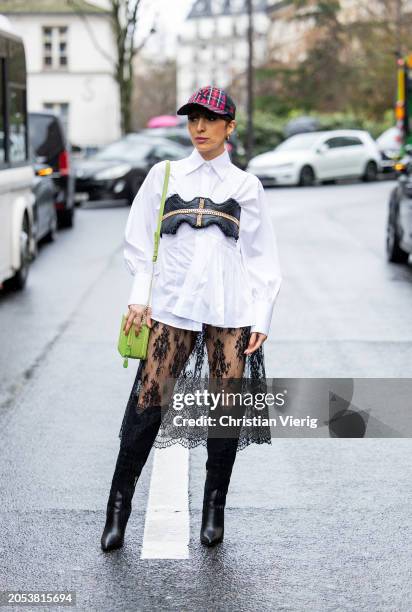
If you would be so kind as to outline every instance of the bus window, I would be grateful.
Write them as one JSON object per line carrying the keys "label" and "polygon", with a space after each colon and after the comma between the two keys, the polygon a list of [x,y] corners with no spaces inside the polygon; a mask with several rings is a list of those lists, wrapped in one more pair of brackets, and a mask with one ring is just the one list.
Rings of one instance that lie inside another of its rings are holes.
{"label": "bus window", "polygon": [[25,93],[23,89],[10,86],[10,93],[9,140],[10,144],[9,152],[10,162],[20,162],[26,160],[26,141],[27,137],[26,130],[25,107]]}
{"label": "bus window", "polygon": [[19,43],[10,39],[9,44],[9,56],[8,77],[10,84],[17,84],[26,87],[26,67],[25,60],[24,47]]}
{"label": "bus window", "polygon": [[26,100],[25,85],[26,71],[24,49],[22,45],[16,41],[9,40],[9,58],[8,69],[9,91],[9,160],[11,163],[16,162],[24,162],[27,158],[27,123]]}
{"label": "bus window", "polygon": [[5,138],[4,103],[4,59],[0,57],[0,165],[5,163]]}

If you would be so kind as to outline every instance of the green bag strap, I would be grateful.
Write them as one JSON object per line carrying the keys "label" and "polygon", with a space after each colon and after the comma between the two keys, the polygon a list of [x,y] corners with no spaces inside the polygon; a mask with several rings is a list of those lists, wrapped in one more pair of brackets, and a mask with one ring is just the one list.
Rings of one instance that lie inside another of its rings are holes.
{"label": "green bag strap", "polygon": [[154,263],[157,259],[158,251],[160,236],[160,232],[165,202],[168,186],[170,171],[170,161],[166,159],[166,169],[163,188],[161,203],[159,212],[157,228],[154,235],[154,252],[152,260]]}
{"label": "green bag strap", "polygon": [[145,319],[145,312],[147,315],[147,311],[150,304],[152,289],[155,264],[157,260],[158,251],[160,236],[160,232],[167,191],[168,187],[170,171],[170,160],[166,160],[166,170],[164,180],[163,189],[160,206],[158,218],[157,228],[154,234],[154,251],[152,259],[153,264],[152,271],[151,279],[148,298],[146,308],[143,314],[142,319],[142,323]]}

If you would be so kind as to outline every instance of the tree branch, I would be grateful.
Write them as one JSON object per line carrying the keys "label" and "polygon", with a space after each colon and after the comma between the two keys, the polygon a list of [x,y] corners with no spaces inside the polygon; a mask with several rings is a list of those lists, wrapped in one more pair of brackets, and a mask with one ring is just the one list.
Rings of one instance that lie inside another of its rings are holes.
{"label": "tree branch", "polygon": [[90,24],[87,16],[81,8],[77,5],[76,0],[67,0],[69,5],[71,5],[75,10],[75,11],[83,21],[90,36],[92,43],[98,52],[107,60],[108,60],[112,67],[112,69],[115,65],[112,57],[105,51],[103,47],[101,47],[98,41],[95,36],[93,29]]}

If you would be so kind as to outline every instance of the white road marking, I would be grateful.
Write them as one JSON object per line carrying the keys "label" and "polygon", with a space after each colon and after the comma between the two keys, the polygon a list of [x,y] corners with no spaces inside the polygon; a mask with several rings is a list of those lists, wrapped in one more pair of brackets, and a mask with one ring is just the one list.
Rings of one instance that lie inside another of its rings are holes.
{"label": "white road marking", "polygon": [[179,444],[175,444],[168,448],[155,450],[145,522],[141,559],[189,559],[189,552],[188,547],[190,535],[190,525],[188,491],[189,467],[189,451]]}

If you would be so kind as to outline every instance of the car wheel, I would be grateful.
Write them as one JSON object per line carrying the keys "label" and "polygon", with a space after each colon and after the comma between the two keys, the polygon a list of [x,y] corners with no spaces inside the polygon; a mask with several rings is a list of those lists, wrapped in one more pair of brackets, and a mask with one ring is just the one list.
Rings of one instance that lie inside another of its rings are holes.
{"label": "car wheel", "polygon": [[306,165],[301,169],[299,177],[299,185],[302,186],[313,186],[313,185],[315,181],[315,175],[313,170],[311,166]]}
{"label": "car wheel", "polygon": [[46,243],[47,242],[54,242],[56,238],[58,225],[57,213],[54,209],[54,212],[50,221],[49,230],[44,239]]}
{"label": "car wheel", "polygon": [[398,219],[397,212],[390,212],[388,219],[387,228],[386,245],[387,261],[395,263],[407,263],[409,258],[409,254],[400,247],[399,242],[398,223]]}
{"label": "car wheel", "polygon": [[366,182],[372,182],[377,180],[378,175],[378,171],[377,164],[373,161],[369,161],[366,165],[364,172],[362,176],[362,180]]}
{"label": "car wheel", "polygon": [[24,288],[27,278],[31,259],[30,246],[30,228],[27,215],[25,214],[23,218],[22,225],[20,232],[20,267],[12,278],[7,280],[4,284],[7,287],[13,290],[20,290]]}
{"label": "car wheel", "polygon": [[58,219],[58,227],[61,228],[72,228],[74,224],[74,208],[72,208],[67,210],[61,211],[58,212],[57,221]]}

